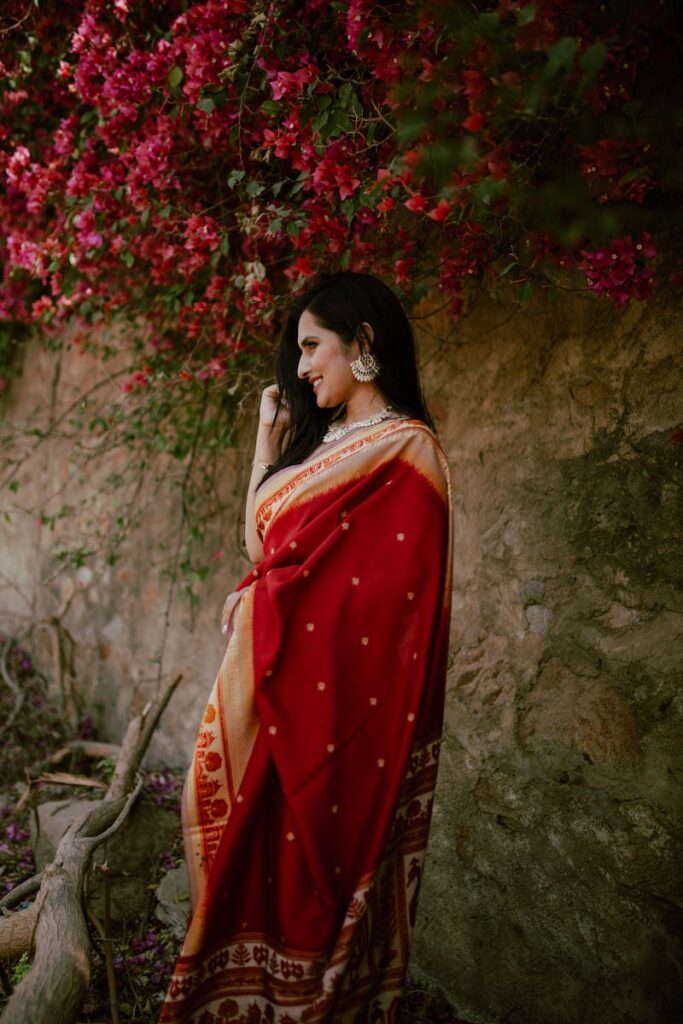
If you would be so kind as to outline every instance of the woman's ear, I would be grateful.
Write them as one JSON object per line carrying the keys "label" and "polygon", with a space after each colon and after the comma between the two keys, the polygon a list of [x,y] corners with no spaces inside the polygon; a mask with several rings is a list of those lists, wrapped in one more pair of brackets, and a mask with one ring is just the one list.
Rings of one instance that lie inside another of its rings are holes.
{"label": "woman's ear", "polygon": [[374,331],[372,325],[367,322],[363,322],[357,330],[356,335],[361,353],[368,350],[374,339]]}

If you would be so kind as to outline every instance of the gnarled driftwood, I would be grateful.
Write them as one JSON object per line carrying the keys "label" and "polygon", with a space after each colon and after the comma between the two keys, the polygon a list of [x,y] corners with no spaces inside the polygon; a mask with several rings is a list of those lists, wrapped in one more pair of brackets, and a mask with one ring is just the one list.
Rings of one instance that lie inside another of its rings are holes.
{"label": "gnarled driftwood", "polygon": [[154,730],[181,677],[177,676],[169,685],[159,700],[130,722],[124,737],[110,786],[102,801],[96,804],[81,823],[71,827],[61,840],[53,862],[44,869],[37,900],[27,909],[0,918],[0,955],[17,955],[33,946],[36,954],[31,969],[14,991],[0,1019],[1,1024],[71,1024],[80,1012],[90,979],[90,942],[83,907],[84,882],[95,848],[112,835],[123,823],[140,790],[141,782],[136,776]]}

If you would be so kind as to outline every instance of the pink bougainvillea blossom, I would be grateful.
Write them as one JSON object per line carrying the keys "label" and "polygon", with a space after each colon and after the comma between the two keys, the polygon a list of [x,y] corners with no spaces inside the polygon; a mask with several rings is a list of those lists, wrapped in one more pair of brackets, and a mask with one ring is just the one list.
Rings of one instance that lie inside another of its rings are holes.
{"label": "pink bougainvillea blossom", "polygon": [[598,294],[606,296],[619,306],[623,306],[631,299],[645,300],[651,297],[656,283],[655,272],[650,262],[657,256],[657,250],[649,233],[643,233],[640,239],[635,239],[630,236],[614,239],[606,247],[593,251],[582,250],[582,260],[579,266],[585,273],[589,288]]}

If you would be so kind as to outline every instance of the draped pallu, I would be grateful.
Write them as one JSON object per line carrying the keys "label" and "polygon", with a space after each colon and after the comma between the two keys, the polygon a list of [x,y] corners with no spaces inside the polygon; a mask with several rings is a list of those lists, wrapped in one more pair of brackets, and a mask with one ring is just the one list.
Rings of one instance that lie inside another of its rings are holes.
{"label": "draped pallu", "polygon": [[165,1024],[289,1024],[293,1022],[393,1022],[405,973],[431,813],[442,724],[451,590],[451,504],[446,459],[431,431],[417,420],[397,420],[354,432],[302,464],[278,472],[257,491],[257,525],[264,544],[264,558],[236,589],[227,651],[204,714],[184,794],[183,820],[193,903],[192,919],[160,1017]]}

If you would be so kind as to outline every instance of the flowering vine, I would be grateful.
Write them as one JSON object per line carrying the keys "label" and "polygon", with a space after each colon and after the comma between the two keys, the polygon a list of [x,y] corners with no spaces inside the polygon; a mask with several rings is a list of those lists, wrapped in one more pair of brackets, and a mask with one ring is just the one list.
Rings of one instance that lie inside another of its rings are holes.
{"label": "flowering vine", "polygon": [[[21,325],[39,325],[44,337],[59,345],[66,324],[76,325],[75,344],[98,346],[91,324],[129,321],[130,367],[119,383],[125,402],[152,403],[158,420],[169,388],[201,397],[208,386],[238,388],[249,365],[259,365],[281,324],[284,299],[318,270],[351,267],[376,273],[394,286],[409,307],[436,284],[453,319],[461,316],[472,283],[511,288],[521,302],[537,287],[562,286],[591,290],[618,305],[651,297],[663,273],[655,268],[670,211],[681,201],[680,125],[675,88],[683,28],[681,6],[666,0],[579,4],[565,0],[419,0],[411,4],[360,0],[48,0],[7,0],[0,27],[0,358],[7,355]],[[168,447],[185,456],[172,428]]]}

